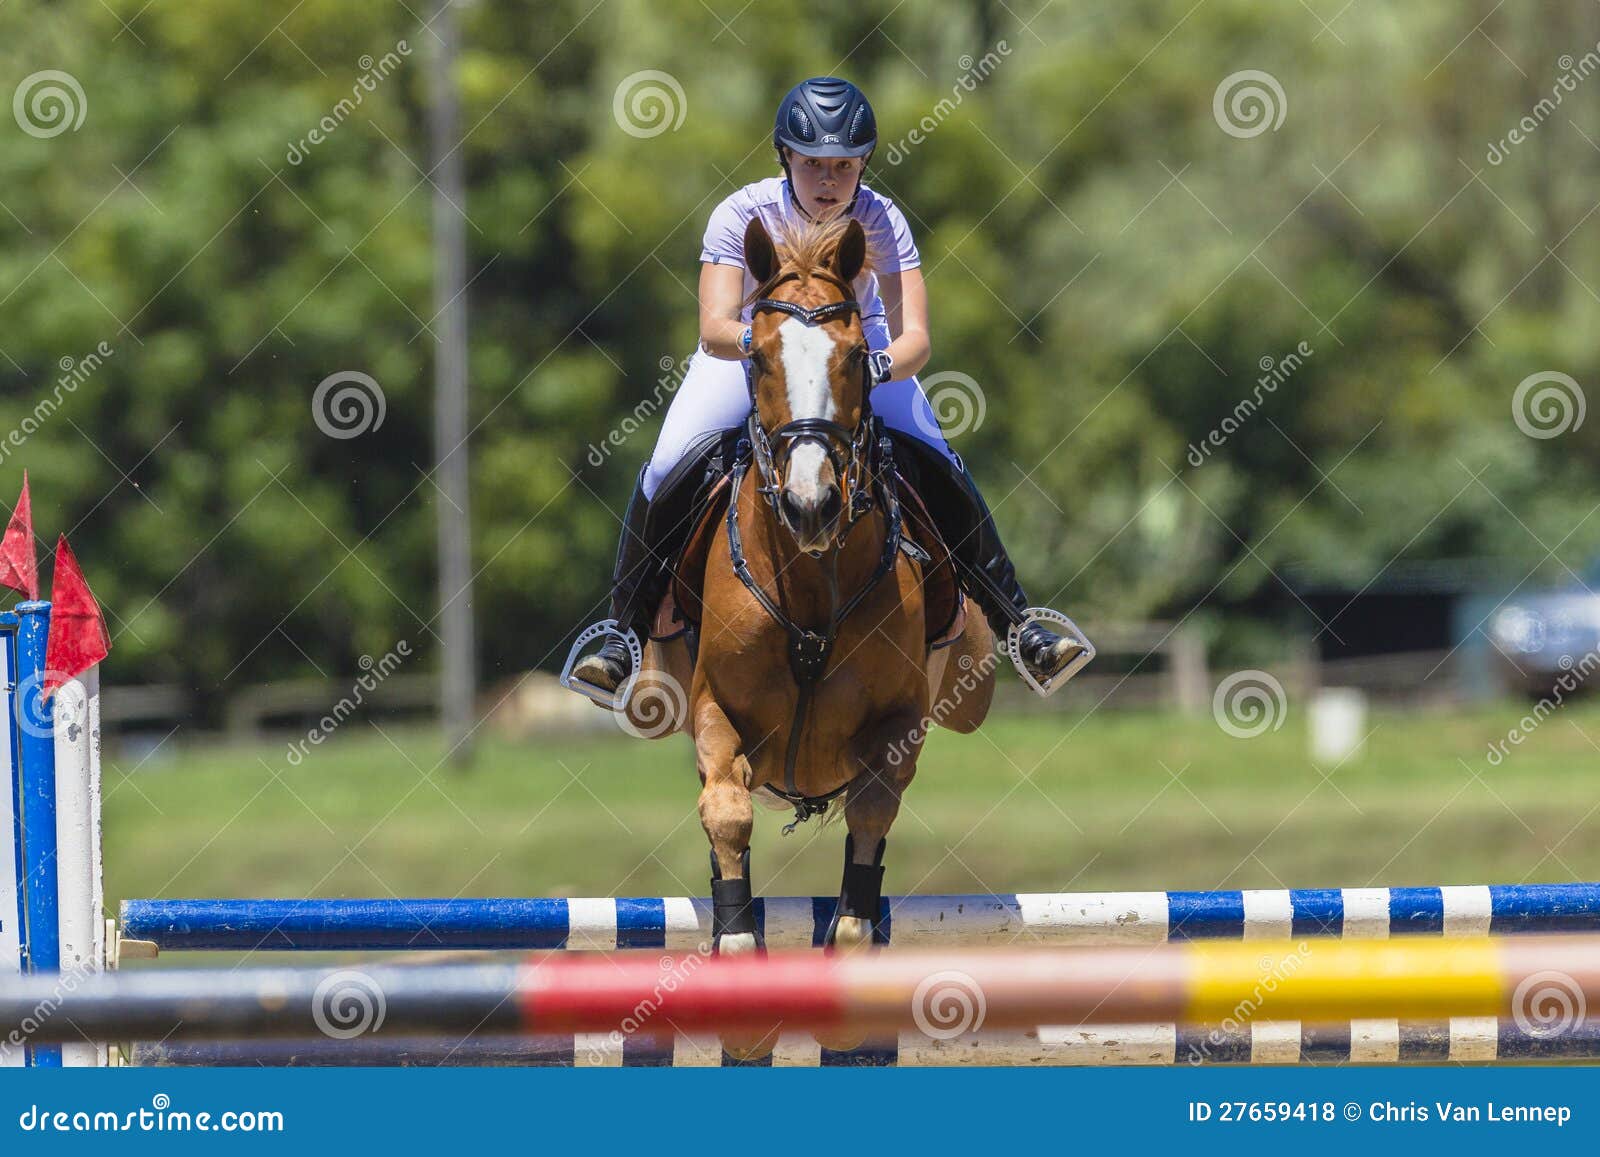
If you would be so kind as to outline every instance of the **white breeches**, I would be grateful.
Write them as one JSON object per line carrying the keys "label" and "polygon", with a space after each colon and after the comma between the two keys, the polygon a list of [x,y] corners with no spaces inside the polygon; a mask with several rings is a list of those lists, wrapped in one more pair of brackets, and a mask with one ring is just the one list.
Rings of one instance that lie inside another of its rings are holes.
{"label": "white breeches", "polygon": [[[749,414],[749,398],[743,362],[714,358],[697,348],[666,414],[654,451],[643,476],[645,498],[651,499],[693,441],[702,434],[741,424]],[[879,384],[872,393],[871,406],[889,428],[911,435],[954,459],[954,455],[942,433],[938,421],[915,376]]]}

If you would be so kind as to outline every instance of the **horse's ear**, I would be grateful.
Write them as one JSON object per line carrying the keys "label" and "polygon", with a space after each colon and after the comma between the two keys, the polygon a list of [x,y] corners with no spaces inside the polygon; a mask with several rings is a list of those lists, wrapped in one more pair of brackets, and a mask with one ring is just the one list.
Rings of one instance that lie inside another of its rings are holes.
{"label": "horse's ear", "polygon": [[747,226],[744,238],[744,253],[746,267],[758,285],[764,285],[777,271],[777,256],[770,236],[759,216],[753,216]]}
{"label": "horse's ear", "polygon": [[833,262],[836,273],[846,283],[853,282],[864,266],[866,257],[866,240],[864,231],[858,220],[852,219],[846,227],[835,252]]}

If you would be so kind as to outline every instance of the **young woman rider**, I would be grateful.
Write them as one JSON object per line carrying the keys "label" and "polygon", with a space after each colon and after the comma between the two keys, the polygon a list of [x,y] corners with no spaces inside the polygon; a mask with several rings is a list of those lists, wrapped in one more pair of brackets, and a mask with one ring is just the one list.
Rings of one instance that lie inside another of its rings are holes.
{"label": "young woman rider", "polygon": [[[876,141],[876,121],[866,97],[849,81],[821,76],[799,84],[785,96],[778,110],[772,139],[783,174],[752,183],[731,194],[713,212],[704,236],[699,287],[701,338],[627,509],[613,580],[612,617],[644,643],[668,578],[666,571],[690,531],[692,499],[703,478],[705,458],[727,428],[742,425],[750,411],[744,363],[751,337],[750,318],[741,303],[755,286],[743,263],[743,238],[748,221],[758,214],[773,236],[781,236],[786,222],[850,214],[862,223],[875,257],[875,270],[857,281],[862,322],[872,361],[871,409],[896,433],[896,458],[923,496],[951,552],[964,590],[980,605],[999,640],[1020,623],[1019,656],[1037,682],[1046,688],[1085,648],[1081,638],[1059,634],[1023,614],[1030,608],[984,501],[958,455],[949,446],[915,375],[930,359],[927,302],[919,255],[904,215],[891,201],[861,182]],[[571,678],[609,696],[632,674],[631,652],[620,634],[610,634],[599,651],[574,665]]]}

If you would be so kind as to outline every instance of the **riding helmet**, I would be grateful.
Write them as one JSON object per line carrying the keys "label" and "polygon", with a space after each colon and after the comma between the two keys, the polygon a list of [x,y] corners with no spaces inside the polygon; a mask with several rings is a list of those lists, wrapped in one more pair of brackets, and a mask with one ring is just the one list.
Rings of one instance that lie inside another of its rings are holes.
{"label": "riding helmet", "polygon": [[797,85],[788,92],[780,104],[775,121],[773,143],[781,155],[784,145],[801,155],[815,157],[861,157],[871,153],[878,142],[875,116],[865,95],[851,82],[833,77],[814,77]]}

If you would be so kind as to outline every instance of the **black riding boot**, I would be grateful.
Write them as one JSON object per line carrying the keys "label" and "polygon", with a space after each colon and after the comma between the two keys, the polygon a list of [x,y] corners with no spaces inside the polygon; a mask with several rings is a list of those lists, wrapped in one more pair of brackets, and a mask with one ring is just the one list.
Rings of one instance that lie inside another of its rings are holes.
{"label": "black riding boot", "polygon": [[[671,577],[670,567],[684,547],[707,488],[721,473],[730,452],[732,431],[714,431],[696,440],[661,485],[653,501],[644,497],[642,468],[627,508],[612,579],[611,616],[622,630],[632,630],[642,645],[648,642],[654,619]],[[578,662],[571,672],[574,679],[613,693],[632,673],[632,657],[626,643],[612,635],[596,653]]]}
{"label": "black riding boot", "polygon": [[[623,526],[613,573],[610,615],[622,630],[633,630],[642,645],[647,641],[655,609],[663,592],[660,577],[665,567],[651,548],[648,537],[651,504],[644,494],[642,469],[623,518]],[[632,671],[632,657],[627,645],[615,636],[609,636],[598,652],[580,661],[573,670],[574,679],[614,692]]]}
{"label": "black riding boot", "polygon": [[979,604],[997,639],[1005,639],[1012,625],[1026,623],[1020,634],[1019,649],[1023,662],[1042,684],[1047,684],[1086,648],[1081,640],[1056,633],[1040,622],[1026,620],[1030,603],[1021,586],[989,510],[970,473],[935,448],[909,434],[892,430],[897,465],[924,499],[941,535],[950,549],[963,589]]}

